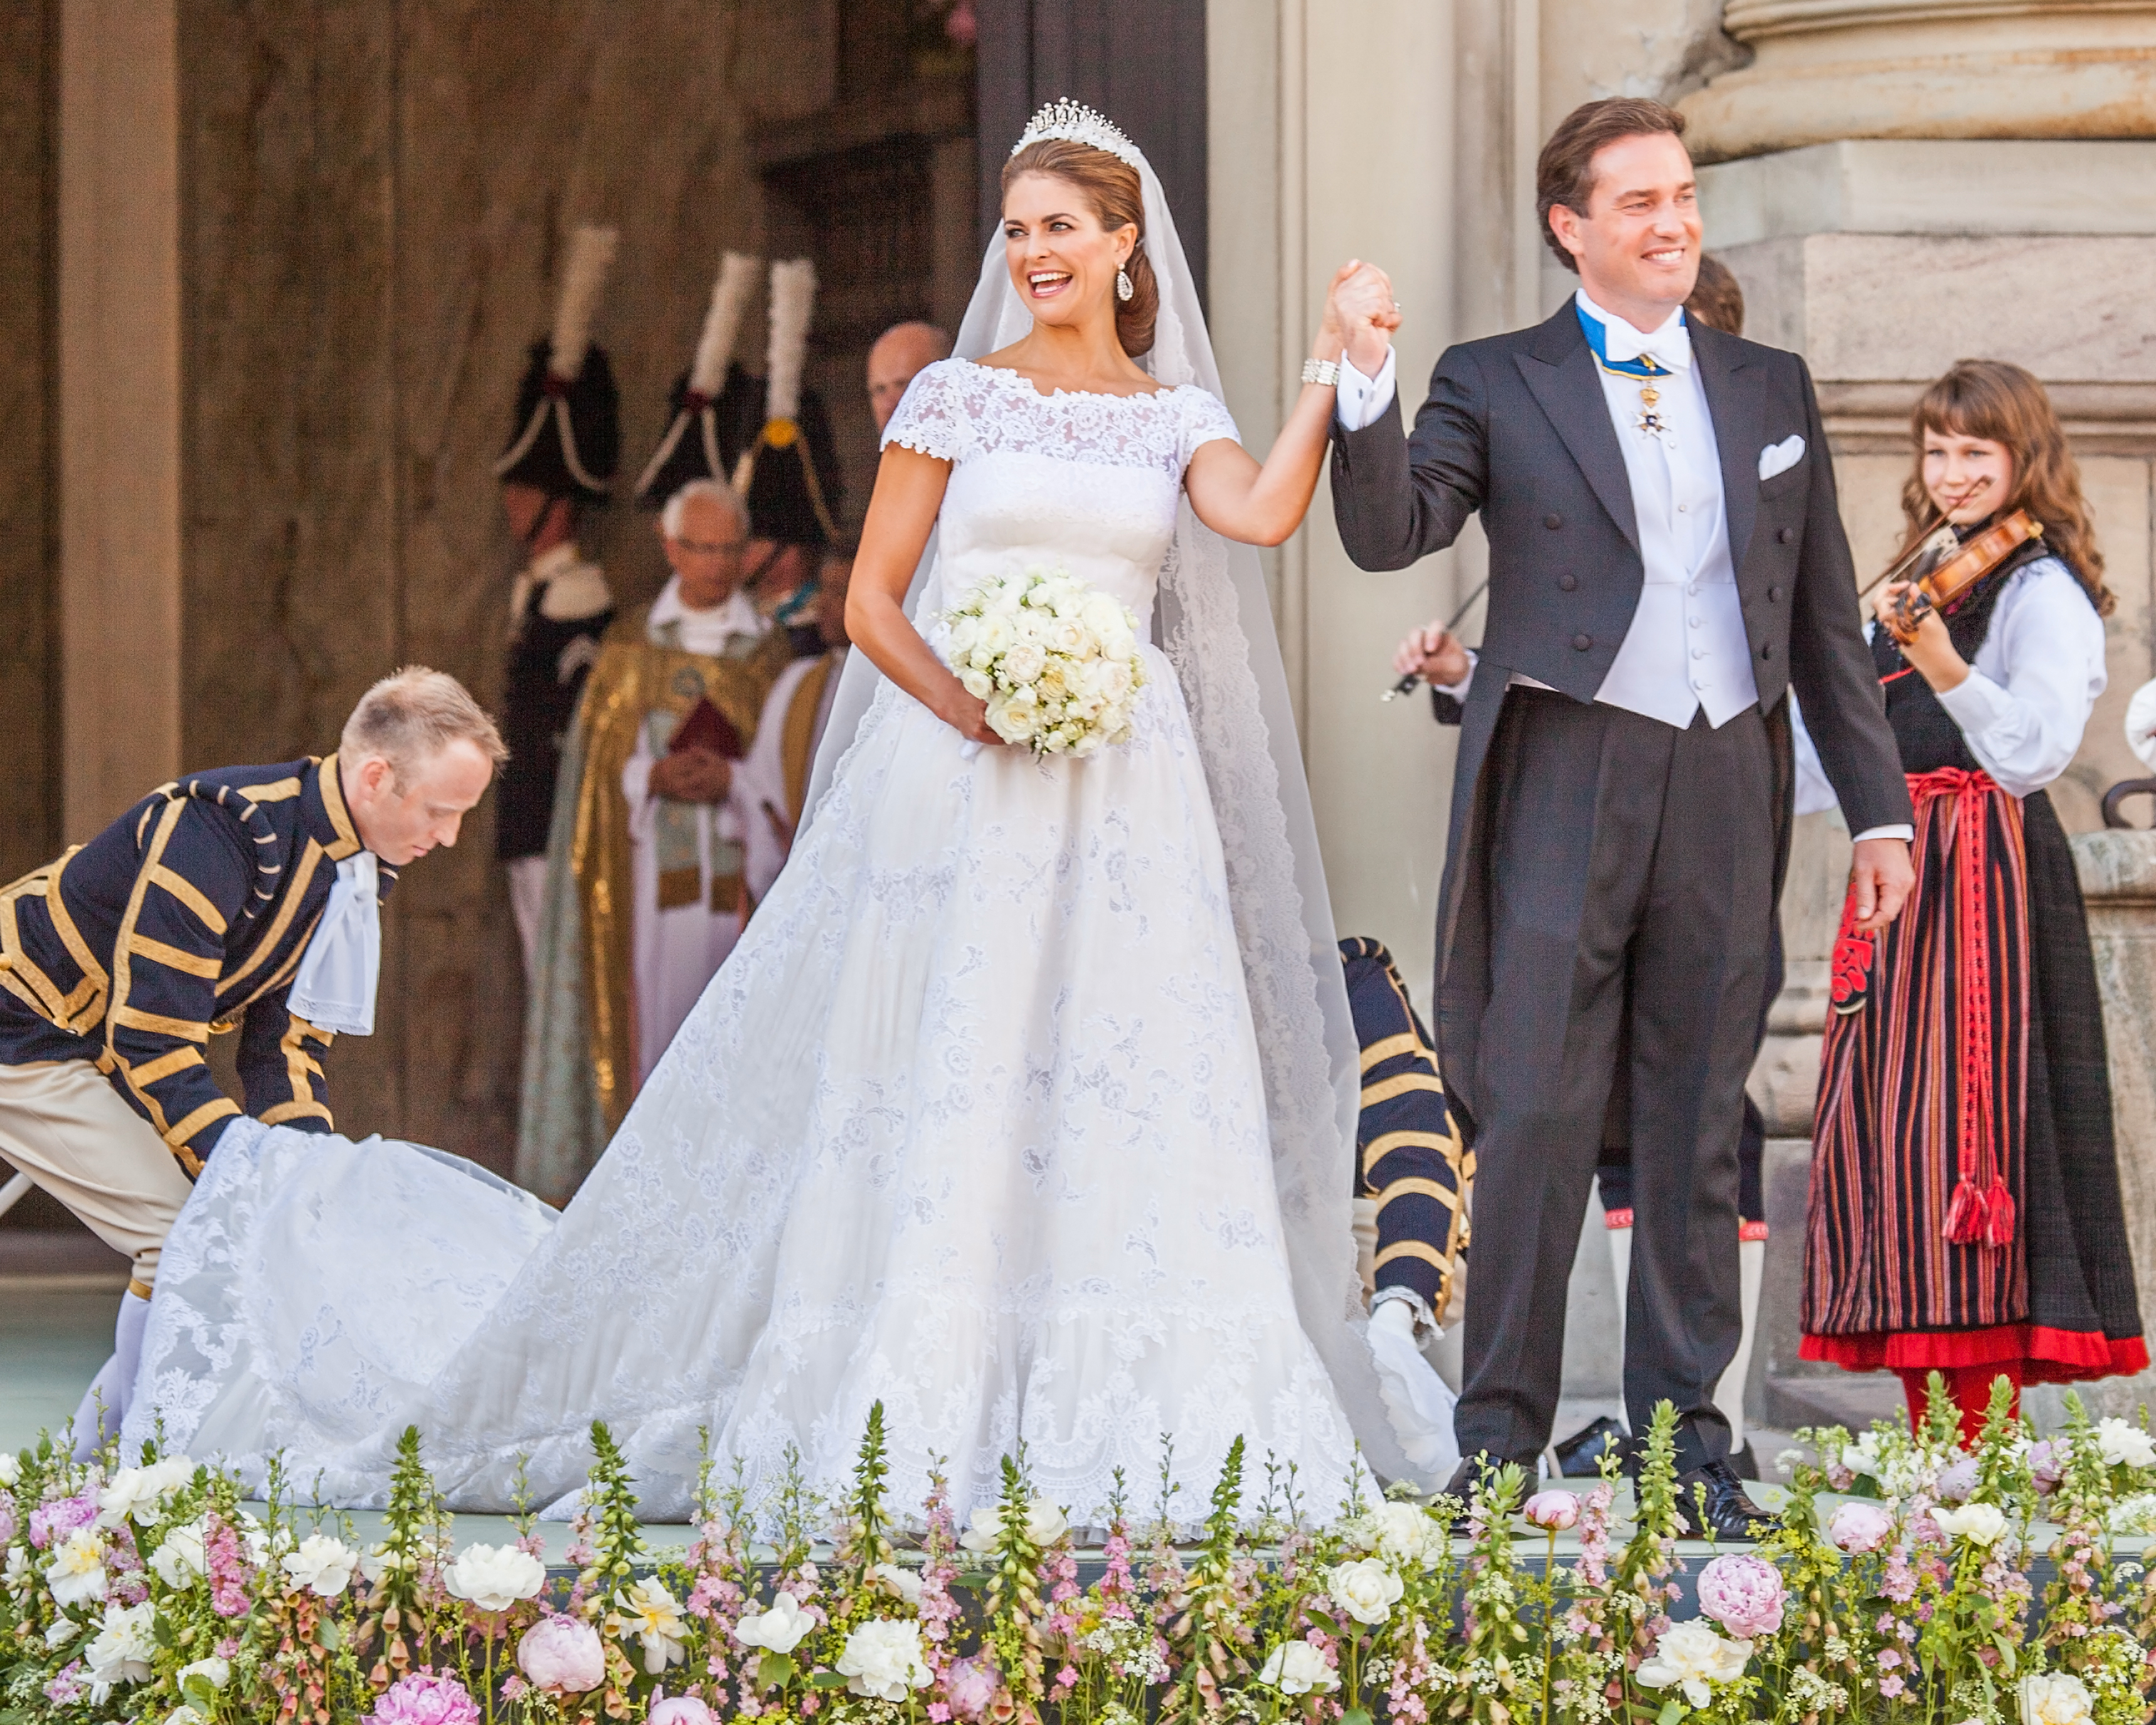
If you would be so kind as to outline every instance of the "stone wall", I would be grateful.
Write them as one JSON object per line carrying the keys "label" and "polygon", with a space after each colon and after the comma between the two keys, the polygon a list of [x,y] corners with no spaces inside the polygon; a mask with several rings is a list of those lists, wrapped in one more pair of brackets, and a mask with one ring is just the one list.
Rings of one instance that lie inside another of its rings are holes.
{"label": "stone wall", "polygon": [[6,789],[7,814],[0,823],[0,880],[13,880],[59,849],[51,470],[54,179],[51,135],[54,14],[51,0],[0,0],[0,33],[9,47],[0,60],[0,424],[8,427],[8,461],[0,469],[0,613],[8,622],[0,636],[0,706],[8,716],[0,730],[0,786]]}
{"label": "stone wall", "polygon": [[[766,218],[753,133],[826,108],[834,98],[834,0],[762,7],[686,0],[365,0],[329,8],[182,0],[180,24],[185,350],[184,763],[278,760],[332,748],[344,714],[370,681],[407,661],[452,671],[490,702],[498,692],[509,582],[516,562],[490,475],[530,341],[549,326],[567,233],[583,221],[619,226],[621,250],[595,326],[622,386],[625,476],[631,480],[663,429],[664,393],[691,352],[722,249],[762,249]],[[405,1135],[505,1167],[512,1145],[521,1020],[521,978],[487,803],[455,848],[408,870],[391,903],[378,1034],[332,1052],[331,1086],[344,1129]],[[663,570],[649,518],[622,504],[594,516],[587,536],[625,604],[655,593]],[[761,354],[761,316],[743,331],[744,351]]]}

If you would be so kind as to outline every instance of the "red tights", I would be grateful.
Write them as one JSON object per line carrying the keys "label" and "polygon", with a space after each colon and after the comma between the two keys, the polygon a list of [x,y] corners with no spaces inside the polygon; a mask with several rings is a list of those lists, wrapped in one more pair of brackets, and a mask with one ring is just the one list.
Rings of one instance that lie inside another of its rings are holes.
{"label": "red tights", "polygon": [[1905,1391],[1912,1430],[1921,1430],[1928,1407],[1927,1384],[1930,1371],[1938,1369],[1960,1414],[1960,1430],[1964,1445],[1973,1449],[1982,1430],[1994,1380],[2002,1374],[2009,1378],[2014,1388],[2013,1413],[2019,1414],[2020,1394],[2025,1381],[2020,1360],[1978,1365],[1896,1369]]}

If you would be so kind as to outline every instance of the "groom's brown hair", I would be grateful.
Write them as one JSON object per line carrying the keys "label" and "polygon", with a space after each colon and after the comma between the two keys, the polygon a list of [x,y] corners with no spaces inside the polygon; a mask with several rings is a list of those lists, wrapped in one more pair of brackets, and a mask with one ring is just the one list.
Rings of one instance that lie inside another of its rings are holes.
{"label": "groom's brown hair", "polygon": [[1566,269],[1578,274],[1578,262],[1556,238],[1548,221],[1551,208],[1562,204],[1585,219],[1594,187],[1594,157],[1602,148],[1628,137],[1666,133],[1681,139],[1686,123],[1684,116],[1661,102],[1645,98],[1619,97],[1588,102],[1574,109],[1556,128],[1541,151],[1537,168],[1537,216],[1543,239]]}

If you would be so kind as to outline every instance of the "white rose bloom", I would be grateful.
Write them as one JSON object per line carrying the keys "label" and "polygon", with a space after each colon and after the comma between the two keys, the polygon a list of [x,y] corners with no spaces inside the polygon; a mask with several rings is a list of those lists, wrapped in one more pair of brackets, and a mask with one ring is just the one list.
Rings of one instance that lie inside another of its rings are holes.
{"label": "white rose bloom", "polygon": [[975,616],[958,615],[951,622],[948,643],[954,658],[963,658],[970,654],[980,635],[980,623]]}
{"label": "white rose bloom", "polygon": [[11,1488],[20,1481],[21,1466],[18,1455],[13,1452],[0,1451],[0,1488]]}
{"label": "white rose bloom", "polygon": [[875,1618],[858,1626],[848,1637],[834,1669],[849,1679],[848,1688],[852,1694],[895,1703],[906,1700],[910,1691],[927,1687],[932,1677],[925,1662],[918,1624]]}
{"label": "white rose bloom", "polygon": [[1008,742],[1016,743],[1029,741],[1040,727],[1041,719],[1038,701],[1029,686],[989,703],[986,716],[988,726]]}
{"label": "white rose bloom", "polygon": [[981,665],[984,655],[989,663],[1007,652],[1018,639],[1013,619],[1000,612],[990,612],[982,620],[973,657],[976,665]]}
{"label": "white rose bloom", "polygon": [[776,1594],[770,1608],[762,1613],[744,1615],[735,1625],[735,1637],[742,1644],[781,1654],[790,1654],[801,1640],[815,1627],[815,1619],[803,1609],[792,1594],[783,1591]]}
{"label": "white rose bloom", "polygon": [[312,1592],[321,1598],[333,1598],[345,1592],[359,1563],[359,1552],[328,1536],[317,1533],[308,1536],[282,1558],[280,1566],[293,1586]]}
{"label": "white rose bloom", "polygon": [[[1045,1548],[1058,1541],[1068,1529],[1068,1522],[1060,1508],[1045,1498],[1035,1497],[1028,1503],[1026,1535],[1037,1548]],[[968,1530],[961,1536],[959,1543],[966,1549],[982,1555],[995,1550],[1001,1527],[1001,1506],[998,1502],[978,1506],[973,1512]]]}
{"label": "white rose bloom", "polygon": [[195,1466],[190,1459],[182,1456],[165,1459],[145,1467],[121,1469],[99,1493],[100,1524],[111,1528],[130,1520],[147,1527],[161,1518],[162,1499],[192,1481]]}
{"label": "white rose bloom", "polygon": [[2089,1725],[2092,1714],[2092,1695],[2080,1678],[2069,1673],[2048,1673],[2024,1677],[2018,1686],[2020,1712],[2024,1725]]}
{"label": "white rose bloom", "polygon": [[545,1566],[530,1553],[514,1545],[492,1546],[476,1543],[459,1554],[444,1572],[444,1584],[453,1596],[470,1602],[485,1612],[505,1611],[516,1602],[536,1598],[546,1584]]}
{"label": "white rose bloom", "polygon": [[1372,1546],[1377,1554],[1398,1564],[1427,1568],[1434,1563],[1444,1543],[1436,1522],[1422,1509],[1412,1504],[1388,1501],[1378,1505],[1368,1516]]}
{"label": "white rose bloom", "polygon": [[204,1522],[198,1520],[168,1528],[148,1560],[149,1568],[167,1588],[179,1589],[207,1574]]}
{"label": "white rose bloom", "polygon": [[2105,1418],[2097,1423],[2096,1437],[2106,1466],[2145,1468],[2156,1464],[2156,1443],[2145,1430],[2119,1418]]}
{"label": "white rose bloom", "polygon": [[909,1606],[918,1606],[921,1599],[922,1580],[920,1573],[894,1563],[880,1563],[870,1568],[870,1575]]}
{"label": "white rose bloom", "polygon": [[58,1547],[45,1569],[48,1587],[56,1603],[64,1608],[97,1602],[104,1597],[107,1579],[104,1563],[105,1548],[102,1534],[93,1526],[76,1529]]}
{"label": "white rose bloom", "polygon": [[1096,649],[1094,641],[1076,618],[1059,617],[1049,628],[1046,644],[1050,650],[1074,659],[1082,660],[1091,655]]}
{"label": "white rose bloom", "polygon": [[1752,1653],[1752,1643],[1726,1639],[1707,1620],[1697,1619],[1674,1625],[1659,1636],[1654,1653],[1640,1666],[1636,1675],[1640,1683],[1651,1688],[1680,1687],[1693,1708],[1706,1708],[1712,1702],[1711,1683],[1732,1681],[1741,1676]]}
{"label": "white rose bloom", "polygon": [[958,680],[968,694],[977,699],[985,701],[995,691],[993,680],[984,670],[969,666],[958,672]]}
{"label": "white rose bloom", "polygon": [[1393,1604],[1401,1598],[1404,1589],[1400,1578],[1388,1563],[1376,1558],[1365,1558],[1334,1566],[1327,1574],[1327,1591],[1341,1609],[1358,1621],[1372,1625],[1389,1620]]}
{"label": "white rose bloom", "polygon": [[1931,1512],[1933,1519],[1949,1538],[1961,1538],[1977,1546],[1989,1546],[1999,1539],[2007,1527],[2005,1515],[1997,1505],[1974,1502],[1957,1508],[1935,1507]]}
{"label": "white rose bloom", "polygon": [[230,1679],[230,1665],[224,1658],[213,1656],[192,1662],[181,1668],[177,1679],[183,1686],[191,1677],[198,1677],[213,1691],[222,1691]]}
{"label": "white rose bloom", "polygon": [[1081,603],[1078,614],[1084,626],[1097,638],[1104,640],[1119,629],[1127,629],[1127,614],[1122,605],[1105,593],[1095,593],[1087,596]]}
{"label": "white rose bloom", "polygon": [[646,1674],[655,1676],[685,1661],[687,1626],[680,1605],[663,1584],[654,1579],[638,1581],[619,1594],[611,1625],[620,1634],[635,1636],[642,1645]]}
{"label": "white rose bloom", "polygon": [[1014,644],[1004,655],[1000,669],[1004,676],[1018,683],[1030,683],[1040,676],[1047,664],[1046,655],[1038,644],[1028,640],[1020,640]]}
{"label": "white rose bloom", "polygon": [[85,1652],[92,1697],[101,1703],[116,1685],[146,1681],[151,1675],[151,1661],[155,1653],[154,1608],[147,1603],[129,1607],[107,1606],[100,1629]]}
{"label": "white rose bloom", "polygon": [[1289,1696],[1298,1696],[1317,1691],[1329,1692],[1338,1687],[1338,1677],[1318,1649],[1306,1640],[1289,1640],[1273,1649],[1259,1673],[1258,1681]]}

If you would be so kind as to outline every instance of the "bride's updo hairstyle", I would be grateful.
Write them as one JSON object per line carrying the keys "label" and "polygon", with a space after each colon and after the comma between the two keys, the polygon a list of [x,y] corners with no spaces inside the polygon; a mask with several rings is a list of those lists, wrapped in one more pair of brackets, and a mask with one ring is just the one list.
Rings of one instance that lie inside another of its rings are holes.
{"label": "bride's updo hairstyle", "polygon": [[1116,156],[1087,144],[1065,139],[1045,138],[1026,146],[1009,157],[1001,173],[1001,187],[1005,193],[1018,177],[1032,173],[1060,178],[1079,189],[1106,231],[1132,224],[1139,230],[1137,242],[1124,268],[1134,290],[1129,300],[1116,300],[1116,324],[1120,345],[1134,359],[1152,349],[1159,300],[1158,285],[1145,250],[1142,184],[1137,169]]}

